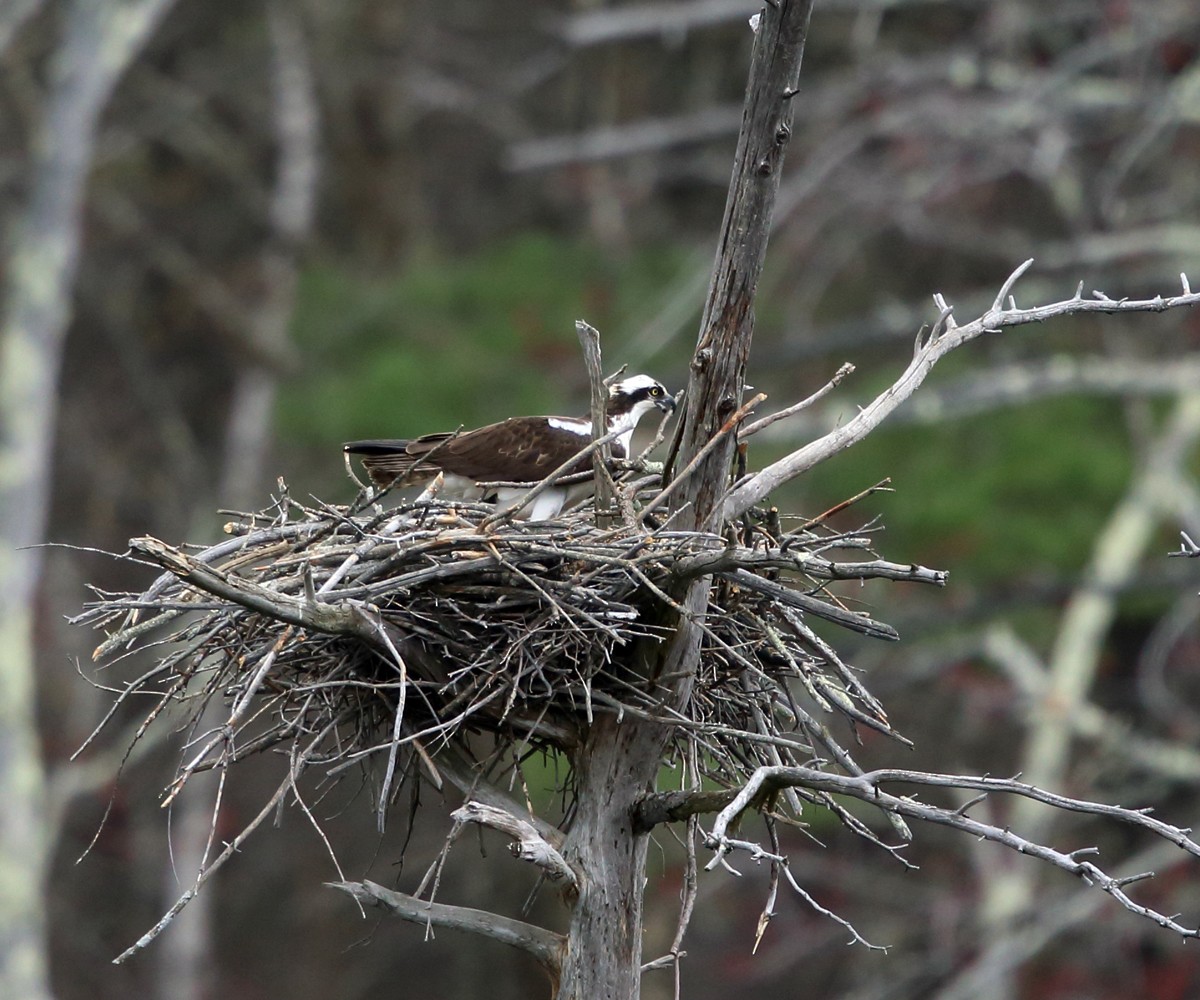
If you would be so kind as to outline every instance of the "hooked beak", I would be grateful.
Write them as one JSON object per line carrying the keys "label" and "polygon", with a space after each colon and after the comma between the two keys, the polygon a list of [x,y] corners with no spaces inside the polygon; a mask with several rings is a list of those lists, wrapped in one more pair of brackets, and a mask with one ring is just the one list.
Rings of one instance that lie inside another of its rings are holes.
{"label": "hooked beak", "polygon": [[670,413],[675,411],[676,407],[676,402],[674,398],[668,395],[665,395],[654,400],[654,405],[665,413]]}

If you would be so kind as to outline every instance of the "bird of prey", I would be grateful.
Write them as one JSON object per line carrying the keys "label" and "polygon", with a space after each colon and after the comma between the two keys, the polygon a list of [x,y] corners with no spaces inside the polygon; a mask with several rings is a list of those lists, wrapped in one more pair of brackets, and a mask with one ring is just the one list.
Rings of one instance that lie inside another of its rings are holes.
{"label": "bird of prey", "polygon": [[[591,417],[520,416],[465,432],[429,434],[411,439],[365,440],[344,444],[344,454],[359,456],[374,485],[424,485],[440,473],[444,478],[440,495],[450,499],[494,502],[503,509],[518,504],[531,489],[527,486],[478,486],[482,483],[530,484],[539,482],[587,446],[592,436]],[[606,407],[607,433],[618,432],[610,447],[615,458],[628,458],[632,434],[640,418],[653,408],[671,413],[676,403],[661,383],[640,373],[611,384]],[[591,480],[550,486],[518,514],[536,522],[556,516],[564,507],[594,492]],[[581,458],[567,474],[585,474],[592,469],[591,455]]]}

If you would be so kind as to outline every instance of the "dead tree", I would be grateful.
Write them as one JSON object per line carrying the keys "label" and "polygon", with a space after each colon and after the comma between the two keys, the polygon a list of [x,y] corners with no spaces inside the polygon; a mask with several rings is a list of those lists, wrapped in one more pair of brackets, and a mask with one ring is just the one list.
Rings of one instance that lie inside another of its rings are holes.
{"label": "dead tree", "polygon": [[[261,812],[231,842],[212,846],[192,890],[118,961],[148,944],[281,802],[292,801],[314,822],[301,776],[317,768],[337,776],[358,765],[371,774],[380,823],[406,782],[456,787],[463,797],[443,851],[411,892],[339,877],[336,888],[415,923],[479,933],[527,952],[548,971],[557,998],[636,997],[644,970],[678,966],[699,876],[699,849],[711,851],[710,870],[740,851],[769,867],[760,937],[783,883],[870,948],[854,928],[809,896],[790,871],[779,828],[823,809],[902,866],[912,820],[938,824],[1003,845],[1079,877],[1135,913],[1189,938],[1200,932],[1131,898],[1126,888],[1144,876],[1117,877],[1080,851],[1066,851],[971,817],[970,806],[988,794],[1010,795],[1131,825],[1200,858],[1200,844],[1147,812],[1074,799],[1012,779],[862,768],[824,722],[833,716],[906,744],[859,673],[840,656],[829,631],[844,627],[888,642],[896,631],[838,597],[838,582],[875,578],[943,585],[945,573],[880,558],[868,530],[835,532],[824,518],[791,520],[763,502],[772,490],[860,440],[915,390],[941,356],[983,334],[1079,312],[1159,311],[1200,303],[1183,279],[1182,295],[1140,302],[1082,295],[1031,309],[1017,308],[1012,288],[1031,262],[1017,267],[984,315],[960,326],[939,295],[935,323],[917,335],[912,362],[895,383],[848,422],[757,473],[731,474],[739,448],[767,423],[804,408],[853,371],[847,365],[814,397],[751,423],[743,392],[753,330],[753,301],[793,111],[811,3],[779,0],[761,12],[736,160],[715,266],[681,415],[664,467],[633,460],[615,476],[615,511],[587,504],[549,523],[520,523],[484,505],[441,502],[434,491],[385,509],[369,496],[348,508],[302,505],[282,490],[271,508],[229,524],[230,539],[197,552],[145,537],[131,542],[131,555],[166,570],[141,595],[102,595],[78,620],[109,631],[96,656],[114,661],[147,644],[161,651],[157,663],[118,690],[114,712],[138,694],[155,696],[142,731],[178,701],[196,717],[219,700],[223,724],[195,736],[165,798],[172,801],[199,771],[216,770],[225,783],[235,762],[258,752],[285,750],[286,770]],[[565,934],[434,898],[451,845],[469,823],[497,829],[560,895],[567,912]],[[677,932],[668,954],[642,961],[642,899],[649,831],[668,822],[687,824],[688,868]],[[530,747],[565,761],[566,814],[551,821],[508,792]],[[912,789],[974,790],[978,798],[952,809],[918,800]],[[871,806],[880,822],[870,824],[845,805],[851,798]],[[761,835],[736,825],[751,810],[762,815]],[[671,790],[657,787],[664,763],[679,777]]]}

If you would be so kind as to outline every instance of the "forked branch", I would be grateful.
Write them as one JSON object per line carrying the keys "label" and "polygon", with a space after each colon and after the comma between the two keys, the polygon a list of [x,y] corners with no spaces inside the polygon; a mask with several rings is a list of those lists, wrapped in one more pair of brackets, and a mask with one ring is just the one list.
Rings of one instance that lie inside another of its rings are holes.
{"label": "forked branch", "polygon": [[1180,556],[1194,558],[1200,557],[1200,544],[1198,544],[1190,537],[1186,531],[1180,531],[1181,541],[1180,549],[1167,554],[1175,558]]}
{"label": "forked branch", "polygon": [[1185,276],[1181,275],[1182,295],[1141,300],[1113,299],[1098,291],[1089,298],[1084,298],[1082,283],[1070,299],[1026,309],[1018,309],[1010,291],[1033,262],[1030,258],[1013,271],[1001,288],[991,308],[980,317],[962,326],[955,324],[951,308],[940,295],[934,297],[940,314],[927,339],[919,335],[912,360],[897,381],[843,425],[768,466],[735,488],[725,499],[723,513],[726,521],[734,519],[767,496],[771,491],[863,439],[920,386],[937,361],[954,349],[986,333],[996,333],[1008,327],[1043,322],[1057,317],[1091,313],[1155,312],[1200,304],[1200,293],[1192,292]]}
{"label": "forked branch", "polygon": [[698,792],[689,800],[685,794],[671,792],[670,801],[656,802],[661,796],[648,795],[639,808],[639,819],[648,826],[657,814],[674,820],[695,812],[711,811],[724,799],[705,844],[716,852],[708,867],[720,865],[727,854],[743,849],[764,857],[764,848],[754,842],[731,838],[729,828],[743,813],[772,792],[789,787],[860,799],[888,813],[944,826],[990,841],[1053,865],[1108,893],[1127,909],[1185,937],[1200,937],[1200,930],[1179,924],[1174,918],[1133,901],[1124,890],[1126,886],[1152,876],[1151,872],[1121,878],[1110,875],[1083,856],[1098,853],[1091,847],[1067,853],[1027,839],[1009,829],[978,821],[967,815],[968,808],[944,808],[884,791],[882,785],[892,783],[1014,794],[1055,808],[1101,816],[1149,831],[1195,857],[1200,857],[1200,845],[1190,838],[1190,829],[1176,827],[1149,816],[1149,810],[1127,808],[1061,796],[1013,779],[938,774],[904,770],[879,770],[859,775],[843,775],[806,767],[759,767],[730,798]]}
{"label": "forked branch", "polygon": [[516,858],[533,863],[542,869],[551,881],[562,883],[574,891],[578,885],[578,879],[574,871],[562,855],[544,838],[540,835],[533,823],[502,809],[473,800],[467,802],[451,814],[451,818],[460,823],[470,822],[495,829],[508,835],[513,839],[510,849]]}

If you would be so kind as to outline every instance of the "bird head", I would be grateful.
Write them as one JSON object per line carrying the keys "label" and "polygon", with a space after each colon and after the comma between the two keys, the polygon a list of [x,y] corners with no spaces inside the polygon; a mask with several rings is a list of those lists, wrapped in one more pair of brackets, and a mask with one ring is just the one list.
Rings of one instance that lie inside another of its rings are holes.
{"label": "bird head", "polygon": [[611,424],[621,423],[633,427],[648,410],[656,408],[664,412],[673,412],[676,406],[674,398],[661,383],[644,374],[637,374],[613,383],[609,388],[607,414]]}

